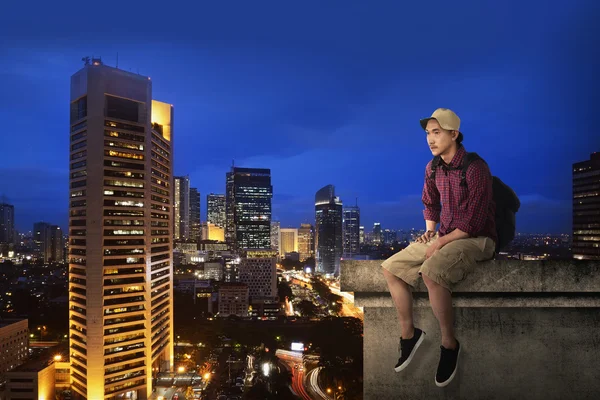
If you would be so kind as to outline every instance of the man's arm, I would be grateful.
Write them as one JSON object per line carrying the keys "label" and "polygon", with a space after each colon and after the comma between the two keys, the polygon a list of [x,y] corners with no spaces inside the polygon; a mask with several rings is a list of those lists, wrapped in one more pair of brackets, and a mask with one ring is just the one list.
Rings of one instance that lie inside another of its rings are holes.
{"label": "man's arm", "polygon": [[424,218],[426,222],[426,229],[428,230],[435,231],[437,224],[440,220],[441,205],[440,198],[440,194],[436,186],[435,181],[429,178],[431,170],[431,162],[425,167],[424,185],[422,195],[422,201],[425,207],[423,211]]}

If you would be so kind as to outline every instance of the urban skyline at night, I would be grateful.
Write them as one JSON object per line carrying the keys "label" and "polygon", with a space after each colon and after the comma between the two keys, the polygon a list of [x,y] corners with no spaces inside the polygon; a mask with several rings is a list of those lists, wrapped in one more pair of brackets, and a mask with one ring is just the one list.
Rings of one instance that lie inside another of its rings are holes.
{"label": "urban skyline at night", "polygon": [[[15,222],[20,231],[30,230],[34,222],[45,220],[66,228],[68,173],[64,160],[69,148],[64,132],[68,129],[68,80],[83,56],[101,56],[105,64],[118,68],[151,77],[156,95],[174,105],[179,135],[174,147],[175,175],[188,175],[200,193],[225,193],[224,175],[234,161],[236,166],[271,169],[273,182],[273,219],[294,227],[313,220],[313,192],[332,183],[345,204],[354,204],[357,197],[363,226],[379,222],[394,229],[422,227],[423,169],[431,157],[418,121],[440,106],[454,109],[461,118],[467,151],[477,151],[489,164],[493,173],[515,189],[523,204],[516,221],[520,232],[570,232],[572,163],[583,161],[600,148],[592,108],[598,65],[562,38],[575,38],[579,46],[593,48],[595,24],[587,22],[592,14],[580,3],[550,8],[520,3],[520,13],[501,3],[465,7],[441,3],[439,12],[456,22],[450,34],[440,26],[424,28],[420,19],[397,16],[422,15],[418,5],[387,4],[375,9],[357,3],[341,8],[331,5],[297,7],[289,5],[239,5],[233,16],[224,5],[206,5],[199,24],[172,10],[161,32],[140,25],[136,35],[90,32],[85,37],[65,29],[76,16],[75,11],[60,7],[48,8],[35,25],[19,17],[22,5],[12,4],[6,12],[16,16],[0,28],[8,39],[0,45],[5,59],[0,71],[4,84],[0,104],[6,131],[3,146],[19,150],[5,153],[0,173],[7,202],[15,205]],[[449,40],[433,59],[424,53],[443,34]],[[303,29],[303,20],[311,20],[311,30]],[[541,168],[538,159],[552,158]],[[102,22],[101,12],[90,17]],[[151,10],[134,10],[142,16]],[[205,195],[200,208],[206,210]]]}

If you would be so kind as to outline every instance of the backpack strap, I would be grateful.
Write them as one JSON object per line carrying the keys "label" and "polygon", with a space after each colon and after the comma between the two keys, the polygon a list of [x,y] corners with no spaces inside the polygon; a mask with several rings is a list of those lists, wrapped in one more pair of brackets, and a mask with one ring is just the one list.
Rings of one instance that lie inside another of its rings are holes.
{"label": "backpack strap", "polygon": [[435,181],[435,177],[436,171],[440,163],[441,156],[435,156],[432,161],[431,166],[431,173],[428,178]]}
{"label": "backpack strap", "polygon": [[476,160],[483,160],[477,153],[473,152],[468,152],[465,156],[462,164],[461,173],[461,181],[460,185],[463,186],[467,186],[466,176],[468,168],[471,163]]}

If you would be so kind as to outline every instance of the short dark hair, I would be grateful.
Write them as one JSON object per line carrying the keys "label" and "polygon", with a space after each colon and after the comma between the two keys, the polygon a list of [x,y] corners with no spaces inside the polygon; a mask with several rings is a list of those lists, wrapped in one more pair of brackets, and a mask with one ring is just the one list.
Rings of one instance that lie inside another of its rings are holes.
{"label": "short dark hair", "polygon": [[460,131],[459,134],[456,140],[457,145],[460,146],[463,140],[463,135]]}

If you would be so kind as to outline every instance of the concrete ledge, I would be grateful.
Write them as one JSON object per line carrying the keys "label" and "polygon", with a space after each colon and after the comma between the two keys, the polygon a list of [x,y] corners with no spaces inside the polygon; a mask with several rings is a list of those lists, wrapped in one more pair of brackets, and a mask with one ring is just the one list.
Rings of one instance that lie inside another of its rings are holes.
{"label": "concrete ledge", "polygon": [[[600,292],[600,262],[572,260],[568,262],[556,261],[537,261],[493,260],[479,263],[475,270],[454,288],[454,294],[467,293],[509,293],[513,292],[526,293],[564,293],[569,292],[582,293],[587,292],[596,293]],[[340,283],[342,291],[364,293],[388,293],[388,288],[382,273],[381,260],[369,261],[343,261]],[[428,292],[421,279],[419,285],[415,288],[415,292]]]}
{"label": "concrete ledge", "polygon": [[341,269],[341,290],[354,293],[355,304],[364,307],[364,399],[532,399],[536,400],[569,399],[600,399],[600,266],[600,262],[580,261],[507,261],[482,262],[453,292],[457,337],[462,345],[459,367],[454,381],[445,388],[438,388],[433,381],[439,359],[441,339],[438,324],[429,306],[427,289],[421,281],[413,293],[415,325],[427,332],[425,341],[408,368],[396,374],[393,368],[399,356],[398,350],[400,326],[381,268],[381,261],[343,261]]}

